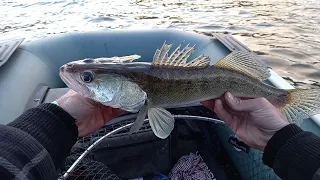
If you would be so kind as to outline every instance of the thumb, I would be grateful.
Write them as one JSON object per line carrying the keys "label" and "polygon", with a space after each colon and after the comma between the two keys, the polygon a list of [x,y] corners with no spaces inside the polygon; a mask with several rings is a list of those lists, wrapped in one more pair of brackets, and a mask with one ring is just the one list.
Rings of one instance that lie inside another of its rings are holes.
{"label": "thumb", "polygon": [[239,98],[235,97],[229,92],[226,92],[224,98],[226,102],[226,103],[231,110],[238,111],[253,111],[260,107],[260,102],[256,100],[258,99],[243,100]]}

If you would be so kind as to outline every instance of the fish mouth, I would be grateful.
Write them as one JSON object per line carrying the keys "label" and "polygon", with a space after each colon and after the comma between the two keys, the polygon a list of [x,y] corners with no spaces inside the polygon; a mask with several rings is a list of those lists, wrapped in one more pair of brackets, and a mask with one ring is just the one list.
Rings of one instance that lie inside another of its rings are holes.
{"label": "fish mouth", "polygon": [[[71,89],[75,91],[81,95],[83,96],[87,93],[84,92],[89,92],[89,89],[88,88],[81,85],[81,83],[76,80],[72,80],[67,76],[62,72],[64,71],[60,71],[59,75],[64,83]],[[60,70],[62,68],[61,66]]]}
{"label": "fish mouth", "polygon": [[71,81],[61,72],[60,71],[59,75],[64,83],[68,86],[71,85]]}
{"label": "fish mouth", "polygon": [[64,64],[64,65],[60,67],[60,73],[63,72],[67,72],[71,70],[72,68],[73,70],[74,62],[70,62],[66,64]]}

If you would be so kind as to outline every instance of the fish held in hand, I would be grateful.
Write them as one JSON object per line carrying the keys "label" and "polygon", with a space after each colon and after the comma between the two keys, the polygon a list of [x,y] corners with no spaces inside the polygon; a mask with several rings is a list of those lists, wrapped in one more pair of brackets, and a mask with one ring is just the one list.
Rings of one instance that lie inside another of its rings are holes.
{"label": "fish held in hand", "polygon": [[142,62],[134,62],[132,61],[141,57],[137,55],[107,58],[87,59],[71,62],[64,65],[60,68],[60,76],[67,86],[77,92],[81,95],[108,106],[119,108],[132,112],[139,112],[136,120],[130,131],[135,132],[141,127],[147,114],[152,129],[156,136],[163,139],[169,136],[174,127],[174,116],[164,108],[172,107],[176,107],[207,100],[217,98],[229,90],[234,96],[253,98],[260,97],[264,97],[281,110],[287,117],[291,123],[301,124],[303,119],[320,112],[320,89],[303,90],[299,89],[289,90],[278,89],[263,82],[270,76],[267,66],[257,58],[254,54],[246,52],[238,51],[233,52],[223,58],[214,65],[210,65],[210,57],[202,55],[190,61],[187,60],[195,50],[194,46],[186,46],[181,49],[181,44],[170,53],[169,52],[173,45],[164,43],[162,47],[156,50],[152,63]]}

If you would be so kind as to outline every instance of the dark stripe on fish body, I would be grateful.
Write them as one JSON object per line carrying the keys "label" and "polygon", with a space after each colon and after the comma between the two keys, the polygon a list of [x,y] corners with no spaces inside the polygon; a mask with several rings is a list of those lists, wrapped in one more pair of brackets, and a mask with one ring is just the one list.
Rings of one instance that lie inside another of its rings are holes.
{"label": "dark stripe on fish body", "polygon": [[263,83],[258,80],[243,74],[238,73],[230,70],[208,67],[209,68],[188,70],[181,69],[153,68],[149,71],[143,72],[131,72],[132,76],[135,77],[135,82],[148,94],[148,98],[153,106],[167,106],[179,104],[183,104],[197,102],[203,100],[215,98],[220,96],[227,91],[243,97],[264,97],[275,103],[284,103],[287,92],[284,90],[280,90]]}

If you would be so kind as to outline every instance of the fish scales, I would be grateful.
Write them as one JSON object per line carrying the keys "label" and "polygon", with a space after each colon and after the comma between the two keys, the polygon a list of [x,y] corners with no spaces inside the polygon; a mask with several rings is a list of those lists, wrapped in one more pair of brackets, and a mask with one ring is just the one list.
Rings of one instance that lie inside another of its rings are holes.
{"label": "fish scales", "polygon": [[257,58],[254,54],[247,52],[235,51],[220,60],[214,65],[210,65],[210,57],[202,55],[190,61],[187,60],[195,50],[195,46],[186,45],[183,49],[181,44],[169,54],[170,49],[173,45],[169,45],[164,43],[162,47],[156,50],[152,63],[138,62],[131,62],[141,57],[137,55],[133,55],[121,57],[87,59],[71,62],[64,65],[60,68],[60,76],[66,85],[81,95],[108,106],[119,108],[132,112],[139,112],[136,121],[129,132],[136,132],[141,126],[146,116],[148,116],[150,125],[156,136],[163,139],[169,136],[174,127],[174,116],[164,108],[176,107],[216,98],[228,91],[236,96],[249,98],[264,97],[277,107],[284,113],[290,122],[300,125],[303,119],[316,114],[320,113],[320,93],[319,89],[313,89],[305,90],[301,89],[289,90],[278,89],[263,82],[271,75],[266,65]]}
{"label": "fish scales", "polygon": [[270,101],[274,103],[284,103],[286,91],[272,87],[253,78],[228,70],[208,67],[204,69],[191,69],[193,70],[180,69],[154,68],[146,72],[131,72],[130,74],[135,77],[136,83],[143,88],[148,95],[148,100],[149,106],[174,107],[181,105],[217,98],[227,91],[241,97],[265,97]]}

